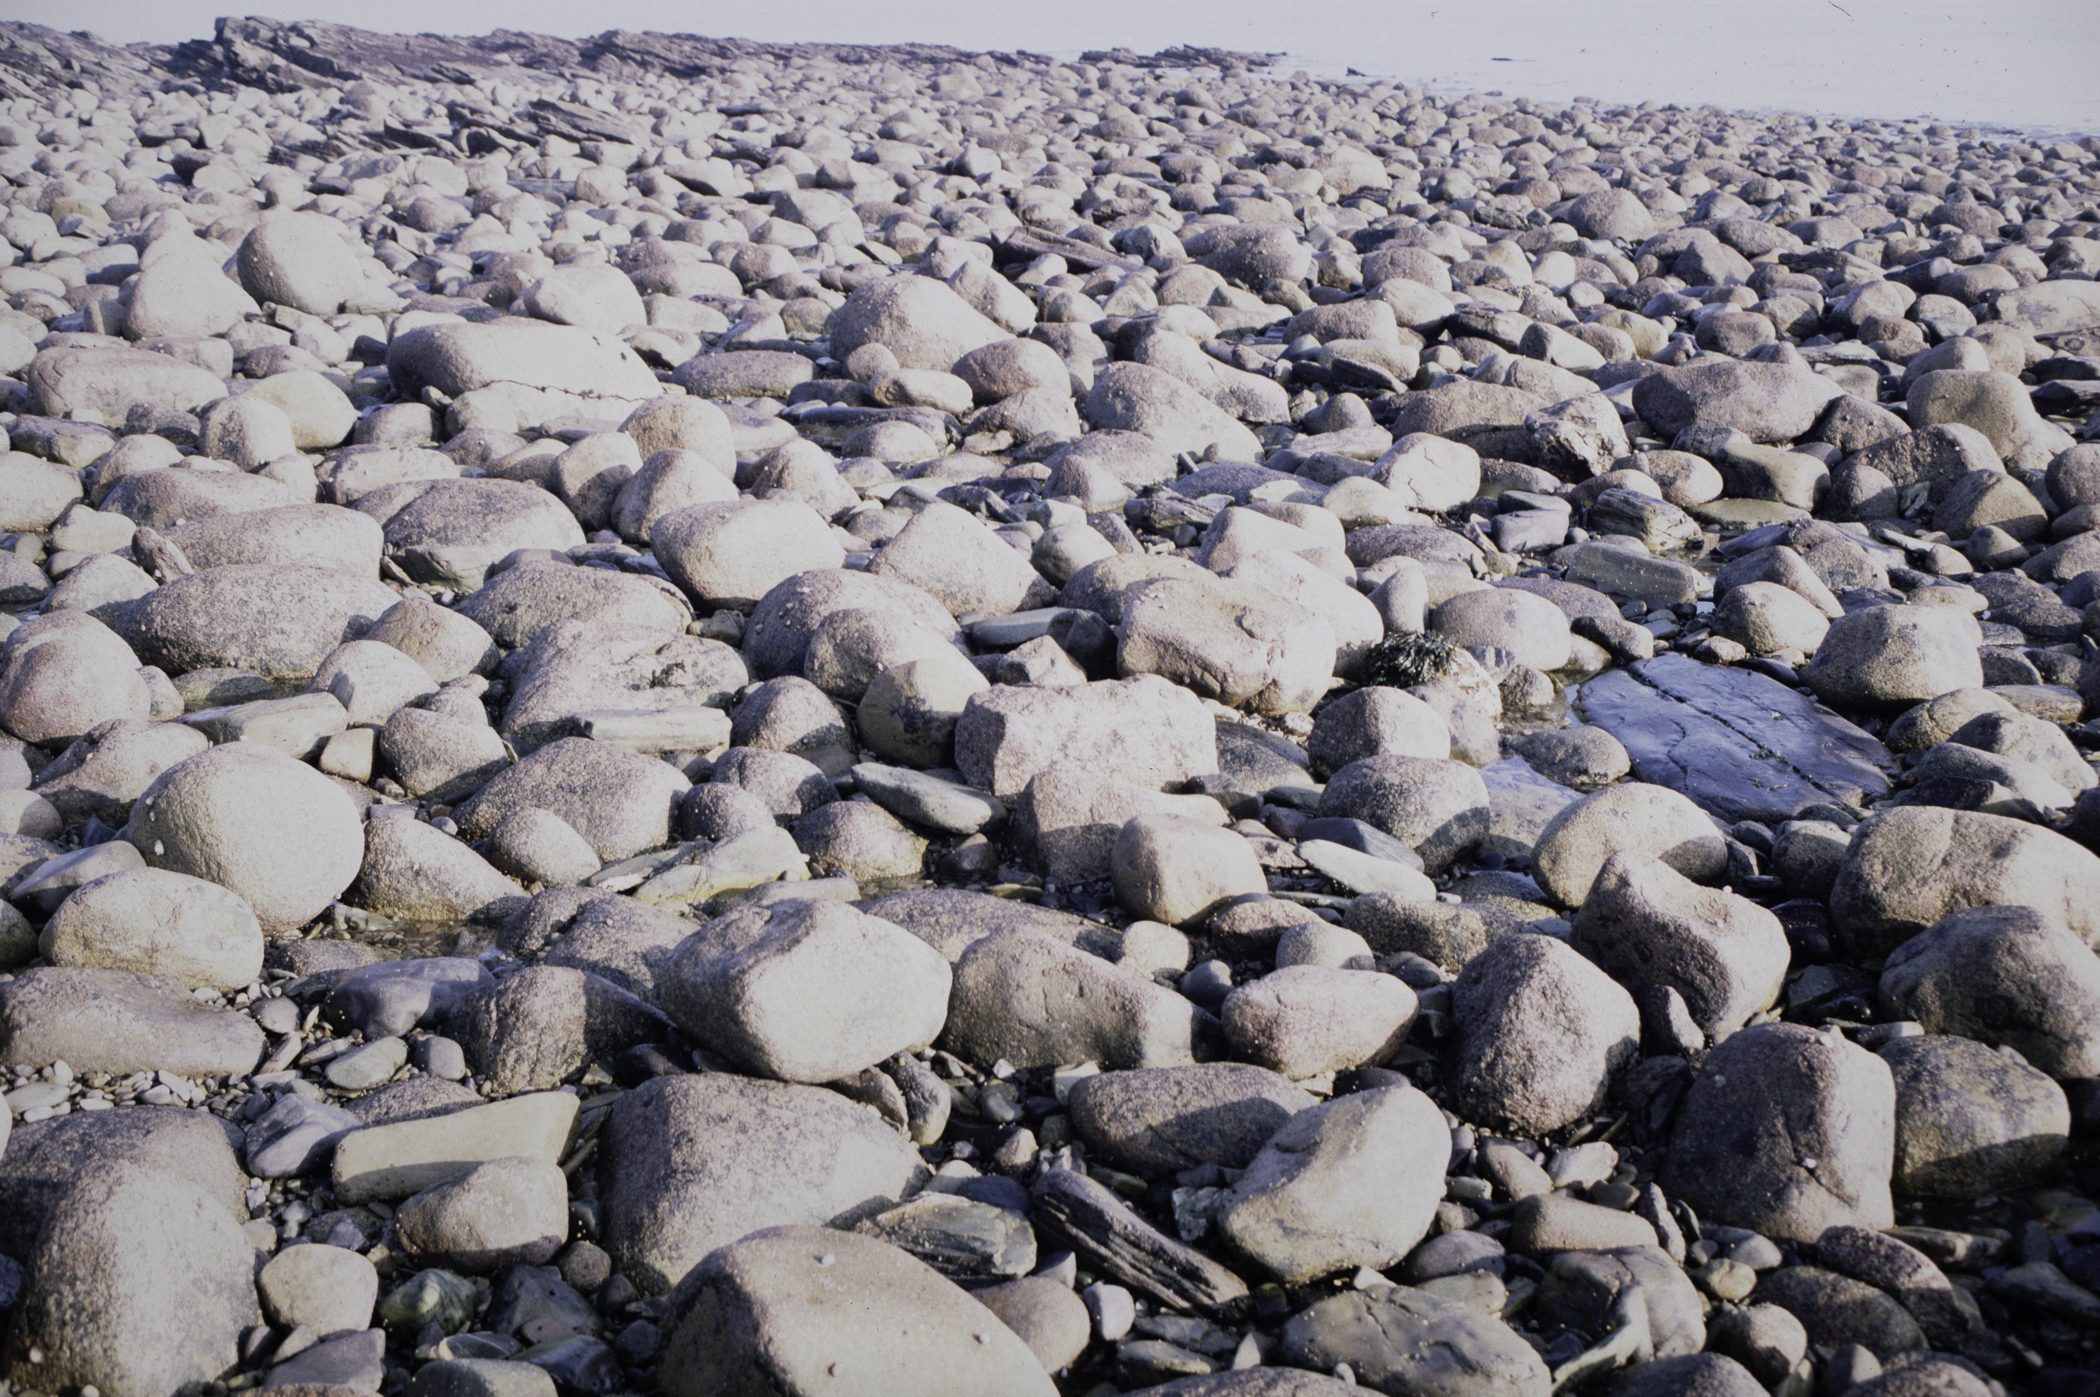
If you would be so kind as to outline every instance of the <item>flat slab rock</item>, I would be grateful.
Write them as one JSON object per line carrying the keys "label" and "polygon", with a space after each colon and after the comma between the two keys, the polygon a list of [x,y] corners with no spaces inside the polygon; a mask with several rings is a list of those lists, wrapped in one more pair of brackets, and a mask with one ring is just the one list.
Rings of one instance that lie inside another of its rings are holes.
{"label": "flat slab rock", "polygon": [[1609,732],[1625,746],[1638,779],[1677,790],[1723,820],[1774,822],[1793,818],[1805,807],[1824,803],[1855,807],[1886,797],[1897,760],[1877,739],[1798,692],[1756,671],[1706,665],[1682,656],[1662,656],[1607,673],[1583,685],[1576,707],[1582,720]]}

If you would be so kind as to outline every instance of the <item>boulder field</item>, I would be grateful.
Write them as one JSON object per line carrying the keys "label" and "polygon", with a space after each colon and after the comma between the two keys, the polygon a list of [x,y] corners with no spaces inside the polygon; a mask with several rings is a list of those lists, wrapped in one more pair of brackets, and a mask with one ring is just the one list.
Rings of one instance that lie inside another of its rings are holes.
{"label": "boulder field", "polygon": [[1447,95],[1381,78],[1316,79],[1220,49],[1037,55],[633,35],[457,38],[230,18],[209,39],[163,48],[0,24],[0,1362],[11,1391],[85,1397],[1156,1393],[1187,1397],[2092,1394],[2100,1303],[2100,722],[2100,141],[1805,115]]}

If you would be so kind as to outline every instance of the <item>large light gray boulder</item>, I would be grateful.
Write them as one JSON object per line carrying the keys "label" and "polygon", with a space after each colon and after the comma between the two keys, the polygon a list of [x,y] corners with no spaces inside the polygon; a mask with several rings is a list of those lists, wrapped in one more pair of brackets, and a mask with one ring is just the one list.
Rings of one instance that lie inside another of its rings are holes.
{"label": "large light gray boulder", "polygon": [[1206,698],[1269,715],[1307,711],[1324,692],[1334,673],[1336,650],[1333,628],[1312,610],[1248,582],[1220,579],[1201,583],[1165,578],[1138,587],[1125,601],[1117,651],[1118,671],[1124,675],[1159,675]]}
{"label": "large light gray boulder", "polygon": [[964,1060],[988,1066],[1003,1058],[1021,1068],[1095,1061],[1110,1069],[1169,1066],[1192,1062],[1203,1013],[1193,1003],[1144,975],[1114,965],[1036,930],[1015,929],[995,932],[968,947],[955,965],[949,1015],[941,1043]]}
{"label": "large light gray boulder", "polygon": [[1977,650],[1982,636],[1975,618],[1960,608],[1943,606],[1875,606],[1834,620],[1801,675],[1823,702],[1846,708],[1903,705],[1930,699],[1954,689],[1981,688],[1984,679]]}
{"label": "large light gray boulder", "polygon": [[1088,425],[1095,430],[1131,431],[1149,438],[1168,453],[1190,452],[1200,457],[1212,453],[1224,460],[1258,460],[1261,447],[1251,431],[1197,390],[1165,371],[1141,363],[1117,362],[1100,372],[1080,409]]}
{"label": "large light gray boulder", "polygon": [[1154,675],[1059,688],[999,686],[971,696],[954,730],[956,763],[969,783],[1003,799],[1018,795],[1035,775],[1055,764],[1069,764],[1097,770],[1136,785],[1157,789],[1218,768],[1214,721],[1193,694]]}
{"label": "large light gray boulder", "polygon": [[582,738],[566,738],[542,747],[495,777],[455,813],[463,834],[472,840],[487,836],[513,810],[539,808],[557,815],[581,833],[601,859],[609,863],[670,842],[677,803],[692,783],[669,763]]}
{"label": "large light gray boulder", "polygon": [[2027,907],[2091,943],[2100,933],[2100,859],[2063,836],[2035,824],[1987,813],[1911,806],[1877,812],[1855,829],[1830,894],[1831,928],[1841,950],[1865,958],[1887,955],[1911,937],[1957,912],[1978,907]]}
{"label": "large light gray boulder", "polygon": [[716,1393],[764,1391],[786,1397],[812,1397],[838,1391],[841,1377],[871,1393],[906,1390],[929,1397],[1050,1397],[1057,1389],[1027,1344],[984,1306],[922,1261],[884,1241],[810,1226],[780,1226],[757,1231],[712,1254],[682,1282],[672,1297],[659,1359],[659,1376],[671,1397],[711,1397]]}
{"label": "large light gray boulder", "polygon": [[1695,881],[1718,879],[1727,869],[1727,847],[1712,821],[1688,797],[1660,786],[1632,782],[1608,787],[1565,807],[1547,823],[1535,842],[1534,875],[1546,891],[1565,906],[1581,907],[1606,860],[1621,848],[1650,852],[1675,871]]}
{"label": "large light gray boulder", "polygon": [[1008,331],[979,313],[946,285],[930,277],[898,276],[879,279],[859,286],[826,322],[833,354],[842,361],[866,344],[887,347],[902,368],[950,371],[963,355],[1009,338]]}
{"label": "large light gray boulder", "polygon": [[669,575],[697,602],[748,612],[776,586],[800,573],[839,567],[845,552],[819,513],[797,500],[744,498],[690,505],[661,516],[651,528],[652,550]]}
{"label": "large light gray boulder", "polygon": [[1220,1202],[1215,1222],[1224,1240],[1285,1284],[1298,1284],[1338,1271],[1361,1267],[1380,1269],[1399,1261],[1425,1237],[1443,1197],[1441,1179],[1449,1163],[1450,1137],[1436,1104],[1412,1087],[1398,1086],[1351,1094],[1294,1115],[1270,1140]]}
{"label": "large light gray boulder", "polygon": [[874,575],[891,577],[916,587],[940,602],[954,616],[972,612],[995,617],[1049,603],[1054,589],[1021,554],[974,517],[950,503],[929,501],[878,553],[868,569]]}
{"label": "large light gray boulder", "polygon": [[252,1072],[263,1054],[265,1034],[248,1016],[199,1003],[177,982],[126,970],[47,966],[24,971],[0,990],[0,1062],[28,1067],[63,1061],[83,1072],[106,1072],[113,1075],[164,1071],[184,1076],[241,1076]]}
{"label": "large light gray boulder", "polygon": [[864,1107],[819,1088],[712,1073],[655,1078],[620,1099],[605,1127],[599,1170],[603,1242],[618,1269],[648,1295],[668,1292],[711,1252],[763,1228],[787,1225],[847,1226],[894,1205],[928,1173],[913,1146]]}
{"label": "large light gray boulder", "polygon": [[18,1386],[95,1387],[109,1394],[167,1392],[217,1379],[237,1363],[242,1332],[262,1320],[254,1283],[255,1253],[239,1222],[222,1203],[183,1177],[125,1161],[98,1161],[52,1199],[35,1240],[19,1254],[27,1280],[12,1315],[13,1354],[8,1375]]}
{"label": "large light gray boulder", "polygon": [[1777,916],[1728,890],[1700,887],[1649,853],[1623,848],[1608,857],[1575,919],[1571,945],[1623,982],[1638,997],[1656,987],[1676,991],[1695,1022],[1709,1034],[1732,1031],[1776,1000],[1790,963],[1790,947]]}
{"label": "large light gray boulder", "polygon": [[662,387],[639,357],[612,335],[520,317],[482,323],[458,322],[423,325],[391,339],[387,350],[387,368],[398,393],[414,396],[429,386],[456,400],[475,392],[484,392],[483,420],[471,423],[514,431],[569,412],[621,417],[662,394]]}
{"label": "large light gray boulder", "polygon": [[49,964],[130,970],[171,979],[189,988],[209,987],[230,992],[255,983],[262,969],[265,942],[258,918],[237,895],[209,881],[161,869],[141,868],[109,874],[85,884],[69,895],[46,925],[40,945]]}
{"label": "large light gray boulder", "polygon": [[27,620],[10,634],[0,652],[0,725],[22,740],[37,743],[69,743],[106,722],[147,719],[151,714],[150,693],[138,670],[140,659],[112,629],[84,612],[60,610]]}
{"label": "large light gray boulder", "polygon": [[849,1077],[898,1053],[932,1043],[947,1018],[951,973],[948,962],[927,943],[890,923],[834,901],[796,900],[737,910],[711,921],[680,944],[658,977],[657,993],[666,1010],[697,1042],[750,1072],[787,1081],[821,1083]]}
{"label": "large light gray boulder", "polygon": [[212,568],[179,577],[138,600],[124,615],[117,630],[141,661],[173,674],[208,668],[241,668],[282,680],[309,678],[339,645],[362,638],[376,620],[399,601],[399,595],[381,583],[331,568],[296,565],[239,564]]}
{"label": "large light gray boulder", "polygon": [[1974,1199],[2035,1182],[2045,1177],[2063,1154],[2071,1127],[2071,1109],[2063,1089],[2043,1071],[1968,1038],[1929,1034],[1892,1040],[1878,1051],[1891,1070],[1896,1093],[1894,1189],[1903,1194]]}
{"label": "large light gray boulder", "polygon": [[312,316],[332,316],[361,289],[364,279],[352,243],[336,220],[317,213],[278,213],[259,222],[241,242],[236,259],[242,286],[258,301],[283,305]]}
{"label": "large light gray boulder", "polygon": [[321,912],[352,883],[364,859],[364,832],[358,809],[334,783],[313,769],[263,745],[243,742],[216,747],[181,761],[161,774],[138,800],[123,836],[141,852],[148,866],[213,882],[245,901],[267,933],[294,930]]}

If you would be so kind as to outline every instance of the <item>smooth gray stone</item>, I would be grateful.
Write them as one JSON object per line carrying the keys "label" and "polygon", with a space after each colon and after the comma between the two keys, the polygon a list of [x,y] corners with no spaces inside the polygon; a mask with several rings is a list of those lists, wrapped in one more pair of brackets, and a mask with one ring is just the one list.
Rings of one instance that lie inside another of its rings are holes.
{"label": "smooth gray stone", "polygon": [[1612,733],[1626,748],[1638,778],[1679,791],[1722,820],[1776,823],[1794,818],[1803,808],[1824,803],[1858,807],[1887,797],[1895,759],[1878,740],[1796,691],[1752,670],[1707,665],[1670,654],[1607,673],[1583,685],[1577,706],[1583,721]]}
{"label": "smooth gray stone", "polygon": [[553,1397],[556,1391],[552,1379],[545,1370],[534,1364],[484,1358],[464,1358],[428,1363],[418,1370],[408,1389],[411,1397]]}
{"label": "smooth gray stone", "polygon": [[283,1178],[305,1173],[322,1162],[342,1136],[361,1127],[363,1122],[348,1110],[311,1100],[294,1092],[287,1092],[247,1128],[245,1159],[247,1170],[257,1178]]}
{"label": "smooth gray stone", "polygon": [[352,1333],[308,1348],[270,1370],[265,1386],[272,1388],[288,1387],[346,1389],[356,1392],[377,1393],[384,1370],[385,1330],[374,1328]]}
{"label": "smooth gray stone", "polygon": [[911,769],[874,763],[861,763],[852,770],[862,790],[878,805],[902,819],[947,833],[967,835],[1004,820],[1007,807],[986,792],[936,778]]}
{"label": "smooth gray stone", "polygon": [[247,1075],[262,1057],[266,1035],[245,1015],[203,1005],[171,981],[129,971],[47,966],[25,971],[0,989],[0,1058],[11,1064],[38,1064],[63,1060],[84,1072],[165,1071],[187,1076]]}
{"label": "smooth gray stone", "polygon": [[1414,849],[1364,821],[1351,818],[1329,816],[1307,820],[1298,832],[1297,839],[1327,841],[1357,852],[1404,865],[1418,872],[1423,870],[1422,858]]}

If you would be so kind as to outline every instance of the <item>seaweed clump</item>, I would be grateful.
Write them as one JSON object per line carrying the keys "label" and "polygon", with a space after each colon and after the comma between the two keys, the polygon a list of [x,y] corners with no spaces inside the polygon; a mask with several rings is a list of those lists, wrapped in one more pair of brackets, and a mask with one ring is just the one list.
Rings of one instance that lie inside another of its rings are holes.
{"label": "seaweed clump", "polygon": [[1447,637],[1432,633],[1414,633],[1385,637],[1370,648],[1362,671],[1362,682],[1367,685],[1401,688],[1410,688],[1449,673],[1458,658],[1459,647]]}

